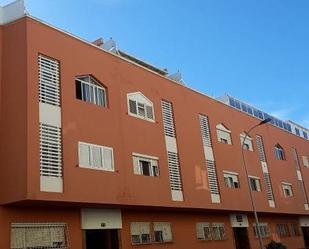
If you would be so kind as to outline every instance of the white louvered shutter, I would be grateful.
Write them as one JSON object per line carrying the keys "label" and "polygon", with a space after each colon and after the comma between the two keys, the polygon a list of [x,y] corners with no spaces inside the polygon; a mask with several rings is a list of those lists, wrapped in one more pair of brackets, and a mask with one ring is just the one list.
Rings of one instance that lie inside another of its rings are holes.
{"label": "white louvered shutter", "polygon": [[54,59],[52,59],[42,55],[39,55],[38,64],[39,62],[39,98],[40,102],[57,106],[60,106],[60,76],[59,72],[60,70],[60,66],[58,61]]}
{"label": "white louvered shutter", "polygon": [[166,136],[175,137],[176,137],[174,123],[173,111],[171,103],[165,101],[161,101],[162,113],[163,117],[163,121],[164,131]]}
{"label": "white louvered shutter", "polygon": [[266,162],[266,158],[263,144],[262,137],[258,136],[257,135],[256,140],[257,145],[259,156],[259,158],[261,162]]}
{"label": "white louvered shutter", "polygon": [[168,162],[170,181],[171,189],[174,190],[182,190],[182,186],[180,172],[178,156],[178,154],[173,152],[168,152]]}
{"label": "white louvered shutter", "polygon": [[61,141],[61,128],[56,127],[46,124],[40,123],[40,175],[45,176],[62,177],[62,164]]}
{"label": "white louvered shutter", "polygon": [[209,126],[208,120],[207,116],[201,115],[199,115],[200,124],[201,136],[202,134],[202,139],[204,146],[212,147],[211,140]]}
{"label": "white louvered shutter", "polygon": [[81,143],[79,143],[79,165],[83,166],[87,166],[89,167],[91,166],[90,159],[90,145],[85,144]]}
{"label": "white louvered shutter", "polygon": [[206,160],[207,169],[208,175],[208,179],[210,188],[210,192],[213,194],[219,194],[219,191],[217,177],[215,163],[214,161]]}
{"label": "white louvered shutter", "polygon": [[154,120],[153,107],[148,105],[146,105],[146,117],[149,119]]}
{"label": "white louvered shutter", "polygon": [[135,100],[129,99],[129,112],[133,114],[136,114],[137,116],[137,102]]}
{"label": "white louvered shutter", "polygon": [[272,189],[271,182],[270,178],[269,173],[265,173],[264,171],[263,176],[266,187],[266,189],[268,200],[269,200],[273,201],[274,199],[273,193]]}

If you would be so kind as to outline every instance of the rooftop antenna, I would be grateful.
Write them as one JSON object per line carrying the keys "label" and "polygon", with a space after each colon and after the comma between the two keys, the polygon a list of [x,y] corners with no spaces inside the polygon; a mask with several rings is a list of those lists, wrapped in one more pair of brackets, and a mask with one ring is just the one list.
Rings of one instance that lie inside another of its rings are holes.
{"label": "rooftop antenna", "polygon": [[167,77],[172,80],[173,80],[183,85],[184,85],[184,82],[181,74],[179,70],[176,72],[176,73],[168,75]]}

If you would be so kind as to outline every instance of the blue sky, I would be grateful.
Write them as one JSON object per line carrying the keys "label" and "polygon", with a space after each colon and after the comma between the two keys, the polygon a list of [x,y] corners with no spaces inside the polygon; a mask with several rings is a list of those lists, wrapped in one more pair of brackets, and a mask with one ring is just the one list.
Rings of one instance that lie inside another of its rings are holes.
{"label": "blue sky", "polygon": [[[180,70],[187,85],[212,96],[220,96],[227,93],[253,105],[284,120],[290,119],[309,128],[309,14],[309,0],[193,0],[189,1],[179,0],[42,0],[26,0],[27,10],[33,15],[67,31],[91,41],[101,37],[105,39],[112,37],[116,40],[119,48],[133,55],[161,68],[168,68],[170,73]],[[0,0],[0,4],[12,2],[8,0]]]}

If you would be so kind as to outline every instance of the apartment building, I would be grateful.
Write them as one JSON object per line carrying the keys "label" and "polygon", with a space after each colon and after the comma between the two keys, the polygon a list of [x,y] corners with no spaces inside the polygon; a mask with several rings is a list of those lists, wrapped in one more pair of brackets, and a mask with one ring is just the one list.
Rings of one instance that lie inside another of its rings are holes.
{"label": "apartment building", "polygon": [[[272,240],[280,241],[292,249],[309,247],[309,210],[308,206],[309,152],[308,129],[301,127],[302,135],[294,134],[298,125],[276,119],[253,130],[247,139],[245,131],[267,118],[267,114],[230,96],[215,99],[182,85],[179,75],[171,75],[118,49],[113,41],[88,42],[35,18],[26,12],[22,0],[0,8],[0,113],[1,117],[0,174],[0,248],[21,249],[39,248],[104,249],[164,248],[173,249],[201,248],[218,249],[259,249],[257,232],[250,195],[251,189],[258,213],[263,243],[267,244]],[[247,163],[249,182],[242,159],[242,149]]]}

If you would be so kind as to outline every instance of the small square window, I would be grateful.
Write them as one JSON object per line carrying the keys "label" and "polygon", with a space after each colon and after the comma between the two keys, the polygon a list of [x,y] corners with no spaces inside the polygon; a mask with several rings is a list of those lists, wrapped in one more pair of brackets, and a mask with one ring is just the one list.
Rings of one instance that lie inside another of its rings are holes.
{"label": "small square window", "polygon": [[158,159],[154,157],[140,154],[134,153],[133,154],[133,160],[134,174],[139,175],[150,176],[154,177],[158,177],[159,176]]}
{"label": "small square window", "polygon": [[261,187],[259,178],[253,177],[249,177],[250,186],[252,191],[256,191],[259,192],[261,191]]}

